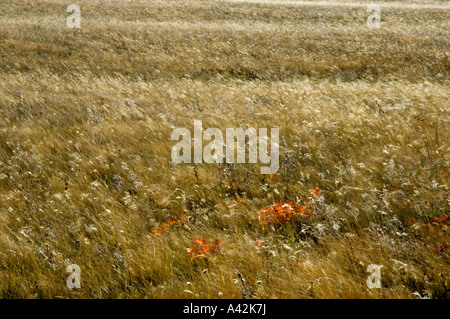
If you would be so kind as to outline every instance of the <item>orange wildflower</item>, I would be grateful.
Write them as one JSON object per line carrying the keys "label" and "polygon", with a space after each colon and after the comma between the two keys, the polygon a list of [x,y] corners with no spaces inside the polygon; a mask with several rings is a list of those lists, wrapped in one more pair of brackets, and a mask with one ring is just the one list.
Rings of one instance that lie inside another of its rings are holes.
{"label": "orange wildflower", "polygon": [[194,240],[195,246],[187,248],[188,256],[189,254],[191,261],[195,258],[203,258],[207,259],[208,255],[215,256],[221,249],[220,244],[220,240],[216,238],[214,239],[213,244],[209,244],[208,242],[208,238],[206,237],[202,237],[204,238],[195,238]]}
{"label": "orange wildflower", "polygon": [[171,226],[180,228],[182,226],[185,215],[182,213],[180,213],[180,217],[173,216],[168,220],[170,221],[162,223],[160,227],[159,228],[153,227],[151,230],[152,233],[156,236],[160,236],[170,228]]}
{"label": "orange wildflower", "polygon": [[259,240],[255,242],[255,246],[259,249],[260,249],[265,245],[265,241],[263,240]]}
{"label": "orange wildflower", "polygon": [[271,205],[273,206],[262,208],[260,214],[264,225],[272,225],[276,227],[281,229],[283,224],[287,223],[294,218],[297,214],[305,215],[305,206],[300,205],[296,203],[292,202],[278,203],[278,202]]}

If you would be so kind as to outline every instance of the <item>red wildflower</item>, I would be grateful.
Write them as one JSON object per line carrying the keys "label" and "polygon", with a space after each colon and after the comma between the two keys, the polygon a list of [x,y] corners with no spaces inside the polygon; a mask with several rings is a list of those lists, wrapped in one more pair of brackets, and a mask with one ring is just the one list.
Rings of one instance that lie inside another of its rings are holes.
{"label": "red wildflower", "polygon": [[433,218],[429,221],[432,223],[435,223],[441,226],[445,225],[448,221],[448,218],[444,215],[442,214],[438,217]]}
{"label": "red wildflower", "polygon": [[447,244],[444,242],[442,242],[442,245],[435,245],[435,247],[440,258],[442,255],[442,254],[446,252],[448,248]]}

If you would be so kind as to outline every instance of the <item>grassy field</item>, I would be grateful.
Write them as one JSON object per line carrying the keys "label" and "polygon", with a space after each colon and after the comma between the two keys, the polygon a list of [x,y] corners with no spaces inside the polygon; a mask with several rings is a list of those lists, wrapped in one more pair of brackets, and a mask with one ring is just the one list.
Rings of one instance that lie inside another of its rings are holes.
{"label": "grassy field", "polygon": [[[450,298],[449,214],[450,134],[450,9],[448,1],[345,2],[255,1],[75,1],[81,8],[81,29],[69,29],[66,24],[68,1],[1,0],[0,9],[0,298],[415,298]],[[203,128],[280,128],[280,168],[277,174],[261,175],[258,164],[171,164],[171,150],[176,142],[170,139],[173,128],[193,128],[193,120],[203,120]],[[372,29],[366,26],[368,2],[381,4],[381,27]],[[66,266],[76,263],[81,269],[81,288],[68,289]],[[367,287],[368,265],[381,265],[381,289]],[[280,216],[288,211],[292,218]]]}

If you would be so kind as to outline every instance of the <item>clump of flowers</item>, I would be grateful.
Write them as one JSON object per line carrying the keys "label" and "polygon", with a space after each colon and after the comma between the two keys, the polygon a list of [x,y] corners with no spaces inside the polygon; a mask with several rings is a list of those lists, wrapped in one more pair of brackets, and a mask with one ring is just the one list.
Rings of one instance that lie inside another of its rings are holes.
{"label": "clump of flowers", "polygon": [[444,215],[442,214],[438,217],[433,218],[429,221],[432,223],[435,223],[441,226],[446,224],[448,222],[448,218]]}
{"label": "clump of flowers", "polygon": [[273,225],[275,227],[281,229],[283,224],[286,224],[296,216],[300,214],[302,215],[306,215],[306,207],[298,204],[294,202],[290,202],[280,203],[278,202],[273,204],[269,207],[262,208],[260,214],[262,221],[265,226],[269,226]]}
{"label": "clump of flowers", "polygon": [[258,240],[256,241],[255,242],[255,246],[254,246],[257,251],[259,251],[265,247],[265,241],[263,240]]}
{"label": "clump of flowers", "polygon": [[265,245],[265,241],[263,240],[259,240],[255,241],[255,246],[260,249],[261,248]]}
{"label": "clump of flowers", "polygon": [[439,257],[443,257],[442,256],[448,249],[448,245],[443,240],[442,245],[437,245],[436,243],[435,248]]}
{"label": "clump of flowers", "polygon": [[239,197],[237,197],[235,201],[234,199],[231,204],[232,205],[227,206],[230,208],[231,208],[235,207],[243,202],[243,200]]}
{"label": "clump of flowers", "polygon": [[184,221],[185,215],[181,212],[179,217],[173,216],[171,216],[168,222],[163,222],[160,227],[153,227],[151,230],[152,234],[156,236],[160,236],[164,234],[170,227],[174,227],[180,229],[181,229],[182,226]]}
{"label": "clump of flowers", "polygon": [[318,188],[314,188],[316,189],[312,189],[310,192],[310,197],[314,199],[316,198],[316,194],[318,197],[320,194],[320,189]]}
{"label": "clump of flowers", "polygon": [[204,238],[195,238],[194,240],[195,246],[187,248],[187,253],[191,260],[195,258],[202,258],[207,259],[209,255],[210,256],[216,256],[217,254],[221,249],[220,244],[220,240],[216,238],[215,238],[211,244],[208,242],[208,238],[206,237],[202,237]]}
{"label": "clump of flowers", "polygon": [[274,226],[275,228],[282,229],[283,225],[289,223],[292,219],[298,215],[307,216],[311,216],[314,211],[313,208],[308,208],[310,203],[314,200],[320,195],[320,190],[317,188],[311,190],[308,199],[308,205],[302,205],[298,203],[292,201],[283,203],[277,202],[268,207],[262,208],[259,214],[265,227],[270,226]]}
{"label": "clump of flowers", "polygon": [[438,226],[441,230],[446,231],[447,227],[448,219],[446,215],[441,214],[440,216],[430,219],[430,223]]}

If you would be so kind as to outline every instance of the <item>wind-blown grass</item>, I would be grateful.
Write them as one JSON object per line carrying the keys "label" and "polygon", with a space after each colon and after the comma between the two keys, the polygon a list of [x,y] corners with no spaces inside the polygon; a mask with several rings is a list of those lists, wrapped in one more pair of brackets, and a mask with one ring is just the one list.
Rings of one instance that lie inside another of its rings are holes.
{"label": "wind-blown grass", "polygon": [[[442,1],[428,2],[419,7],[408,7],[418,1],[382,3],[382,28],[368,29],[365,5],[353,6],[221,1],[77,1],[82,11],[82,26],[80,30],[66,28],[66,2],[53,0],[35,2],[3,0],[0,9],[0,288],[1,298],[219,298],[270,298],[412,298],[414,293],[448,299],[450,274],[448,225],[449,199],[450,40],[448,36],[450,12]],[[231,128],[244,127],[280,128],[280,171],[273,176],[260,175],[258,164],[170,164],[171,131],[179,126],[193,130],[193,119],[203,120],[203,127]],[[313,207],[312,214],[295,214],[281,227],[267,227],[261,220],[261,209],[285,201]],[[220,250],[194,259],[188,250],[203,237],[206,243],[220,242]],[[381,265],[382,289],[369,289],[366,284],[368,264]],[[81,289],[68,290],[66,266],[73,263],[81,267]],[[321,194],[311,198],[311,189]]]}

